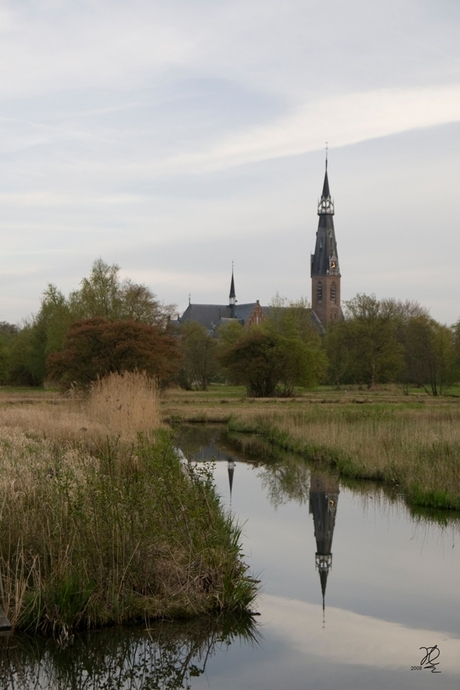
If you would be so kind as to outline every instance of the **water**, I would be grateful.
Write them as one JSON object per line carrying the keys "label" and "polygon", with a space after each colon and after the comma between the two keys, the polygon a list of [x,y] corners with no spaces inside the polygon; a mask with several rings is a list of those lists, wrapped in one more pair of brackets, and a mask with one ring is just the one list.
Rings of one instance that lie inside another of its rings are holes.
{"label": "water", "polygon": [[39,640],[17,637],[3,653],[0,674],[0,688],[125,688],[262,689],[329,689],[335,686],[360,689],[460,688],[460,623],[459,610],[460,522],[446,515],[412,515],[401,499],[386,496],[381,488],[360,484],[350,487],[289,457],[279,461],[249,458],[218,442],[216,430],[196,429],[182,433],[181,448],[201,461],[215,458],[215,480],[223,501],[243,525],[243,552],[252,572],[261,580],[262,591],[256,602],[256,626],[239,629],[228,621],[153,626],[149,633],[143,628],[104,631],[80,637],[63,651]]}

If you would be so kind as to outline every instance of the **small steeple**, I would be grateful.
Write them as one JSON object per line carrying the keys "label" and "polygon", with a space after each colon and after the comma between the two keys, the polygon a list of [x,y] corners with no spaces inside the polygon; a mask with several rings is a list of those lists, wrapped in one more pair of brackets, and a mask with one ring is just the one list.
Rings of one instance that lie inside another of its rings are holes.
{"label": "small steeple", "polygon": [[236,299],[236,295],[234,281],[234,265],[232,260],[232,270],[231,283],[229,297],[229,305],[231,309],[231,318],[234,318],[235,314],[235,308],[237,300]]}

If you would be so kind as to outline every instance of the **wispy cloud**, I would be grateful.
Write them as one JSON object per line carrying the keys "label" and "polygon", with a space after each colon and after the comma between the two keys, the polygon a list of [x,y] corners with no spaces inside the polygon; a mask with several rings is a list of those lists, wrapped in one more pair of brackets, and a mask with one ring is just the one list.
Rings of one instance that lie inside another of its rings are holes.
{"label": "wispy cloud", "polygon": [[253,162],[295,155],[323,148],[326,140],[334,147],[349,145],[370,139],[460,120],[460,85],[406,90],[384,90],[349,94],[304,105],[269,123],[229,136],[226,141],[201,152],[175,156],[166,161],[167,169],[203,171],[217,170]]}

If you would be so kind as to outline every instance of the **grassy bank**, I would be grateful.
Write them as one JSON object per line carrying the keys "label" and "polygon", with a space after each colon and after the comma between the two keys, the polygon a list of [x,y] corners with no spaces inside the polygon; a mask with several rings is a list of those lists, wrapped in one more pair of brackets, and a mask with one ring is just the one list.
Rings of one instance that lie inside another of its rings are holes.
{"label": "grassy bank", "polygon": [[244,611],[255,597],[255,585],[246,575],[246,567],[241,560],[238,528],[223,511],[208,473],[183,466],[160,422],[156,391],[144,376],[114,377],[96,388],[88,401],[46,399],[43,403],[16,407],[8,404],[0,408],[0,480],[2,529],[0,533],[0,596],[5,613],[16,628],[66,635],[74,628],[98,626],[141,619],[192,616],[212,611]]}
{"label": "grassy bank", "polygon": [[182,403],[178,395],[165,402],[165,408],[174,417],[190,421],[204,418],[208,421],[225,421],[231,430],[258,433],[275,447],[296,453],[313,462],[333,468],[343,476],[382,481],[404,493],[408,502],[414,505],[460,510],[460,401],[455,398],[434,399],[417,393],[409,397],[391,389],[377,392],[347,391],[320,391],[288,401],[271,399],[258,401],[239,398],[232,394],[226,401],[221,392],[219,402],[202,397],[193,405]]}

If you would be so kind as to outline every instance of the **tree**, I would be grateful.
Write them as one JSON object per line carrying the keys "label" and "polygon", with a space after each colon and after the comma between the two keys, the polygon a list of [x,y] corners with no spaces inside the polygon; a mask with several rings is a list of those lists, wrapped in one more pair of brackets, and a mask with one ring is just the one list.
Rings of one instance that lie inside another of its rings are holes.
{"label": "tree", "polygon": [[328,366],[327,380],[338,389],[341,384],[354,382],[359,379],[359,372],[356,367],[355,350],[357,345],[354,339],[353,329],[348,321],[329,322],[324,342],[325,351],[327,356]]}
{"label": "tree", "polygon": [[404,333],[405,357],[404,378],[405,382],[422,387],[434,396],[442,394],[445,390],[455,379],[455,354],[453,333],[451,329],[438,323],[426,315],[421,315],[409,320]]}
{"label": "tree", "polygon": [[316,383],[318,376],[325,366],[325,359],[322,351],[311,348],[298,337],[286,337],[263,325],[252,329],[237,343],[220,351],[220,360],[230,379],[237,384],[245,385],[249,394],[258,397],[268,397],[276,393],[277,387],[281,386],[281,395],[291,395],[295,385],[308,387]]}
{"label": "tree", "polygon": [[79,318],[88,318],[99,317],[115,321],[126,320],[131,320],[153,325],[158,325],[164,328],[175,309],[175,305],[163,305],[145,285],[135,283],[128,279],[122,280],[119,275],[120,269],[116,264],[110,265],[105,263],[102,259],[98,259],[93,264],[90,276],[82,280],[80,289],[72,292],[69,297],[69,304],[73,313]]}
{"label": "tree", "polygon": [[12,352],[20,331],[17,326],[6,322],[0,322],[0,383],[5,384],[9,382],[12,356]]}
{"label": "tree", "polygon": [[112,321],[100,318],[78,320],[71,325],[66,335],[62,351],[49,355],[47,362],[48,373],[52,379],[57,381],[65,388],[73,382],[85,387],[98,378],[112,372],[135,371],[144,371],[150,376],[156,377],[162,386],[167,385],[179,369],[181,362],[181,355],[176,339],[165,333],[157,326],[153,326],[133,321]]}
{"label": "tree", "polygon": [[287,337],[296,337],[313,347],[321,347],[321,339],[317,328],[312,319],[312,311],[309,303],[304,297],[297,300],[290,300],[277,294],[270,304],[270,310],[268,318],[264,323],[265,327],[272,328],[274,331]]}
{"label": "tree", "polygon": [[345,308],[346,325],[338,334],[346,337],[340,343],[348,348],[348,357],[353,363],[352,377],[358,381],[365,382],[371,389],[378,382],[396,380],[403,365],[403,354],[402,347],[396,336],[395,302],[391,300],[378,301],[374,295],[357,294],[355,298],[345,303]]}
{"label": "tree", "polygon": [[183,360],[181,368],[179,372],[179,381],[181,386],[187,390],[197,387],[203,390],[207,390],[208,385],[213,376],[217,373],[217,360],[216,355],[217,347],[217,343],[216,339],[209,335],[205,328],[198,323],[192,321],[184,323],[181,327],[180,338],[180,345],[183,356]]}
{"label": "tree", "polygon": [[[42,385],[45,378],[47,369],[46,363],[49,356],[63,349],[65,336],[71,324],[83,318],[103,318],[113,321],[127,320],[156,326],[164,331],[174,310],[174,306],[161,304],[155,296],[146,286],[135,283],[128,279],[122,280],[119,275],[119,266],[109,265],[100,259],[94,262],[90,276],[82,280],[80,289],[72,292],[67,299],[54,285],[49,284],[43,294],[39,313],[26,323],[20,334],[11,344],[9,371],[8,378],[12,383],[32,385]],[[0,375],[2,353],[0,345]]]}

